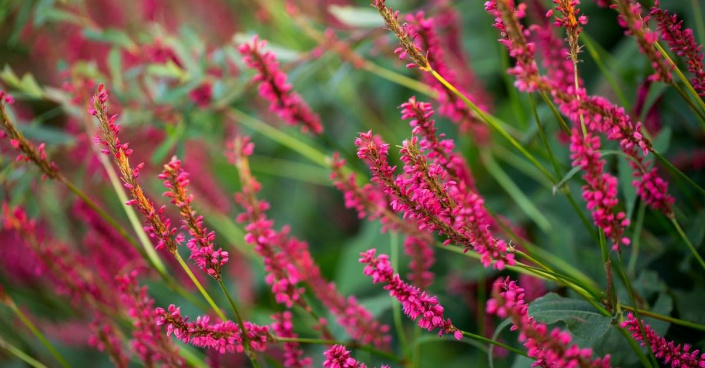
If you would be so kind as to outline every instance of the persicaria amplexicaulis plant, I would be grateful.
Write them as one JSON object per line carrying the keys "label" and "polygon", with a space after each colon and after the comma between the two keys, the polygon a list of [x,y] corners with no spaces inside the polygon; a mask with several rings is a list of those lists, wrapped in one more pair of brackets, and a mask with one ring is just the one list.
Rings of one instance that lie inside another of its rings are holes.
{"label": "persicaria amplexicaulis plant", "polygon": [[461,366],[581,368],[705,367],[702,308],[705,289],[702,225],[705,220],[705,91],[703,6],[698,1],[574,0],[491,0],[479,2],[308,1],[43,1],[7,0],[0,7],[0,299],[0,366],[65,367],[400,367],[407,368]]}

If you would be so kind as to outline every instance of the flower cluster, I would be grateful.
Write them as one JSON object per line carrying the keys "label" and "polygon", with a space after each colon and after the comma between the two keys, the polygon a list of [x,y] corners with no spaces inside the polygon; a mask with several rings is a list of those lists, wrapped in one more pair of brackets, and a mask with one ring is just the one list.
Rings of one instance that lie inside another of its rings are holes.
{"label": "flower cluster", "polygon": [[[701,368],[705,367],[705,352],[701,353],[700,350],[692,350],[692,346],[688,344],[683,345],[674,343],[673,341],[668,341],[663,337],[659,336],[649,325],[643,323],[643,333],[638,319],[631,313],[629,313],[626,321],[621,324],[621,328],[625,328],[630,332],[632,332],[632,336],[635,340],[640,341],[642,346],[648,344],[656,357],[661,359],[667,364],[674,368]],[[646,337],[646,343],[644,340],[644,334]]]}
{"label": "flower cluster", "polygon": [[310,131],[316,134],[323,133],[323,128],[319,118],[303,100],[300,95],[293,91],[291,85],[287,83],[286,75],[280,69],[275,56],[272,52],[261,50],[266,46],[266,42],[255,37],[252,42],[240,46],[239,51],[244,57],[245,63],[259,73],[253,78],[259,85],[259,94],[271,102],[270,108],[275,112],[288,124],[292,125],[301,124],[303,132]]}
{"label": "flower cluster", "polygon": [[57,165],[47,159],[47,155],[45,151],[45,144],[43,143],[36,147],[29,142],[24,136],[15,126],[7,113],[5,104],[14,104],[14,98],[4,91],[0,90],[0,128],[0,138],[9,137],[11,146],[16,150],[20,152],[16,159],[19,162],[33,163],[41,170],[43,177],[54,179],[59,178],[59,173]]}
{"label": "flower cluster", "polygon": [[133,349],[144,362],[159,363],[172,367],[185,367],[185,360],[179,355],[177,346],[163,334],[156,322],[154,311],[154,300],[148,296],[146,287],[139,287],[136,279],[138,271],[133,271],[126,275],[117,277],[121,301],[131,319],[134,328],[132,342]]}
{"label": "flower cluster", "polygon": [[[435,18],[427,18],[422,10],[414,14],[407,15],[407,19],[410,33],[414,35],[415,39],[420,45],[419,49],[425,50],[427,60],[431,68],[446,79],[450,84],[457,85],[457,79],[453,69],[445,62],[443,49],[436,33],[437,24]],[[474,114],[464,102],[429,73],[423,73],[422,79],[436,91],[438,96],[440,114],[447,117],[458,124],[462,133],[470,129],[482,131],[474,132],[473,136],[485,137],[487,128]],[[481,110],[486,110],[486,106],[479,106]],[[464,95],[469,96],[466,91],[461,91]],[[476,100],[474,96],[470,96],[471,100]]]}
{"label": "flower cluster", "polygon": [[[368,368],[365,364],[359,362],[350,356],[350,352],[344,346],[340,345],[335,345],[330,348],[324,352],[325,359],[323,363],[323,368]],[[384,365],[381,368],[389,367]]]}
{"label": "flower cluster", "polygon": [[521,73],[509,72],[517,77],[517,86],[522,90],[528,92],[536,90],[551,94],[562,113],[570,119],[575,126],[584,125],[591,132],[604,133],[608,139],[619,142],[621,150],[630,157],[629,163],[635,178],[634,184],[641,199],[655,209],[661,211],[668,216],[672,216],[673,197],[668,194],[666,181],[659,178],[655,169],[648,169],[649,162],[640,155],[646,156],[653,148],[650,141],[641,133],[642,127],[641,123],[633,124],[630,118],[623,108],[613,105],[604,97],[588,95],[582,86],[577,89],[563,78],[553,80],[550,72],[548,78],[539,74],[537,69],[532,67],[527,69],[526,65],[535,65],[534,56],[535,44],[527,42],[526,35],[530,35],[518,20],[526,13],[524,7],[515,8],[513,0],[491,0],[486,3],[486,9],[495,17],[495,27],[502,31],[503,38],[499,41],[506,46],[510,54],[518,61],[514,69],[523,65]]}
{"label": "flower cluster", "polygon": [[528,313],[528,304],[524,299],[525,292],[517,283],[508,279],[499,279],[493,284],[492,297],[487,303],[487,312],[496,315],[501,318],[510,318],[513,324],[512,330],[520,331],[519,341],[524,342],[524,346],[528,349],[528,356],[536,360],[534,366],[549,367],[560,367],[607,368],[611,367],[609,355],[603,358],[592,358],[592,350],[588,348],[582,349],[575,345],[570,345],[571,339],[570,334],[557,328],[549,332],[547,326],[536,321]]}
{"label": "flower cluster", "polygon": [[641,13],[641,4],[632,0],[614,0],[614,3],[610,5],[610,8],[616,9],[619,14],[618,19],[621,26],[626,29],[625,33],[635,37],[640,50],[651,62],[654,72],[649,78],[651,81],[661,81],[665,83],[671,83],[672,79],[670,66],[666,62],[655,47],[659,37],[658,33],[649,29],[648,24],[649,17],[643,17]]}
{"label": "flower cluster", "polygon": [[111,155],[118,167],[124,187],[129,191],[131,198],[126,204],[138,208],[144,216],[148,224],[145,228],[150,237],[156,238],[158,242],[156,250],[166,249],[172,254],[176,253],[178,243],[174,237],[178,230],[171,225],[171,221],[163,216],[165,209],[164,205],[157,210],[153,204],[145,195],[137,180],[144,163],[140,163],[133,170],[128,159],[132,153],[128,143],[122,143],[118,135],[121,126],[116,123],[117,115],[108,115],[108,108],[107,103],[108,95],[102,83],[98,87],[98,94],[91,98],[91,106],[88,110],[89,114],[97,117],[103,135],[96,137],[95,141],[106,147],[102,152]]}
{"label": "flower cluster", "polygon": [[[176,307],[172,304],[165,310],[159,307],[154,310],[157,326],[166,325],[168,337],[172,334],[178,339],[187,344],[216,350],[222,354],[229,352],[244,352],[243,337],[238,325],[231,321],[226,321],[210,324],[210,316],[199,316],[195,322],[189,322],[187,317],[183,317],[180,312],[180,307]],[[244,322],[244,326],[251,348],[256,351],[266,351],[267,344],[271,339],[268,326],[259,326],[249,322]]]}
{"label": "flower cluster", "polygon": [[199,268],[215,279],[220,281],[221,277],[221,269],[228,261],[229,254],[221,248],[215,249],[215,232],[209,231],[203,225],[203,216],[197,216],[191,205],[193,195],[189,194],[187,187],[189,183],[188,173],[181,168],[181,161],[174,156],[169,163],[164,166],[164,170],[158,177],[164,180],[164,186],[169,190],[163,195],[171,198],[171,202],[176,205],[179,209],[184,228],[187,228],[191,238],[187,241],[187,246],[191,252],[190,258],[195,261]]}
{"label": "flower cluster", "polygon": [[[300,368],[309,366],[313,363],[310,358],[304,358],[304,353],[299,347],[299,343],[295,342],[284,342],[284,366],[288,368]],[[278,337],[291,338],[296,338],[299,336],[293,331],[292,314],[289,310],[284,312],[273,315],[274,322],[271,327]]]}
{"label": "flower cluster", "polygon": [[435,296],[431,296],[418,288],[410,285],[401,280],[400,276],[394,272],[387,255],[375,256],[377,250],[371,249],[361,254],[360,262],[366,264],[364,274],[372,277],[373,283],[385,283],[384,289],[389,291],[390,295],[398,300],[402,305],[404,313],[414,321],[418,319],[418,326],[429,331],[438,330],[439,336],[443,334],[453,334],[456,339],[462,339],[462,333],[451,323],[450,319],[445,319],[443,314],[444,309],[440,304]]}
{"label": "flower cluster", "polygon": [[435,263],[435,253],[432,245],[430,239],[408,236],[404,243],[405,254],[409,256],[410,260],[409,267],[410,267],[409,280],[421,289],[425,289],[432,285],[435,278],[434,274],[430,269]]}
{"label": "flower cluster", "polygon": [[386,6],[386,0],[371,0],[372,6],[376,8],[382,17],[387,28],[394,33],[400,42],[401,46],[395,49],[394,53],[398,55],[401,60],[405,59],[408,54],[414,62],[407,64],[407,68],[412,68],[416,66],[422,70],[426,71],[430,70],[431,66],[426,55],[414,42],[416,35],[407,23],[400,24],[398,18],[400,13]]}
{"label": "flower cluster", "polygon": [[588,133],[584,137],[578,128],[574,128],[570,143],[571,158],[575,167],[580,167],[583,172],[586,184],[583,188],[583,197],[587,203],[587,208],[591,211],[595,224],[604,231],[606,236],[613,240],[613,249],[618,250],[621,243],[627,246],[630,242],[629,238],[622,236],[625,228],[630,224],[624,212],[617,212],[618,201],[617,196],[617,178],[604,171],[605,162],[599,153],[600,143],[599,138]]}
{"label": "flower cluster", "polygon": [[419,229],[438,233],[447,237],[446,244],[453,242],[480,253],[482,262],[486,267],[493,263],[495,268],[502,269],[506,264],[513,265],[514,257],[505,241],[493,237],[489,228],[492,224],[482,197],[472,189],[474,185],[463,161],[452,153],[453,143],[449,140],[439,141],[435,134],[434,122],[430,119],[433,112],[428,104],[421,103],[412,98],[402,106],[403,118],[412,118],[411,124],[415,135],[409,140],[404,141],[401,150],[401,160],[404,164],[404,174],[394,177],[394,168],[388,164],[388,151],[389,145],[375,140],[370,132],[360,134],[354,143],[358,148],[358,157],[366,161],[373,172],[372,181],[383,188],[386,194],[391,197],[392,209],[403,214],[405,219],[411,219],[417,223]]}
{"label": "flower cluster", "polygon": [[702,46],[696,43],[693,30],[688,28],[683,29],[683,20],[679,20],[677,14],[669,14],[666,10],[659,8],[659,0],[656,1],[650,12],[650,16],[656,20],[658,29],[662,37],[668,44],[671,50],[681,57],[684,57],[686,62],[688,71],[693,75],[691,81],[692,85],[701,97],[705,97],[705,72],[703,69],[703,61]]}
{"label": "flower cluster", "polygon": [[[584,15],[579,15],[580,9],[576,8],[580,4],[580,0],[553,0],[553,3],[556,5],[555,10],[559,12],[561,16],[555,15],[554,26],[565,28],[567,35],[567,41],[570,46],[570,55],[572,60],[576,63],[580,47],[577,39],[582,31],[582,25],[587,24],[587,17]],[[549,10],[547,16],[553,16],[553,10]]]}
{"label": "flower cluster", "polygon": [[352,338],[366,344],[371,343],[380,348],[388,348],[391,338],[388,334],[389,327],[374,320],[373,315],[352,296],[346,298],[338,292],[335,284],[326,280],[309,252],[307,243],[290,236],[288,226],[279,231],[273,229],[274,222],[265,216],[270,204],[257,199],[256,194],[260,189],[260,185],[250,172],[247,157],[252,154],[253,144],[246,138],[237,138],[233,152],[233,160],[238,169],[242,184],[242,192],[236,195],[236,201],[246,210],[237,217],[238,221],[247,223],[245,241],[255,245],[255,250],[263,257],[268,274],[266,280],[271,286],[277,302],[290,307],[297,303],[306,309],[310,308],[302,298],[303,289],[299,283],[305,283],[329,311],[338,318],[338,322],[345,328]]}

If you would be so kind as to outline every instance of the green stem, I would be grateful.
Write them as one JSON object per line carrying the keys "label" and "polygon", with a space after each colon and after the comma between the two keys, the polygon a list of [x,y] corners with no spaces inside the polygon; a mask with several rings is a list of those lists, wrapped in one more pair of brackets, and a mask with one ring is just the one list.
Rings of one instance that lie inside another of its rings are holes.
{"label": "green stem", "polygon": [[[165,266],[154,252],[150,242],[150,247],[140,247],[138,243],[118,224],[116,220],[101,208],[89,197],[64,176],[60,176],[58,180],[62,183],[114,229],[139,252],[141,256],[155,269],[167,286],[197,306],[201,309],[207,309],[203,304],[190,293],[185,290],[171,278],[170,278],[166,272]],[[152,250],[152,252],[147,252],[146,249]]]}
{"label": "green stem", "polygon": [[528,94],[532,109],[532,110],[538,129],[541,140],[552,164],[556,177],[556,178],[560,178],[562,175],[560,168],[554,156],[549,144],[547,137],[545,133],[544,128],[538,113],[535,101],[534,102],[533,94],[530,93]]}
{"label": "green stem", "polygon": [[392,353],[377,349],[368,345],[361,345],[354,342],[346,342],[342,341],[312,338],[293,338],[273,336],[273,339],[277,342],[293,342],[305,344],[316,344],[332,346],[333,345],[345,345],[351,348],[354,348],[369,352],[376,355],[383,357],[398,363],[405,363],[404,359],[397,356]]}
{"label": "green stem", "polygon": [[621,104],[627,112],[632,110],[623,92],[614,78],[605,65],[592,39],[586,33],[581,33],[579,37],[587,49],[592,58],[609,84],[619,100]]}
{"label": "green stem", "polygon": [[148,257],[151,264],[160,272],[166,273],[166,268],[158,256],[137,215],[132,206],[124,205],[128,200],[127,195],[123,192],[123,187],[112,165],[103,154],[97,154],[98,158],[107,173],[114,190],[122,204],[122,207],[142,246]]}
{"label": "green stem", "polygon": [[248,357],[252,363],[253,367],[258,368],[259,366],[256,355],[252,349],[247,332],[244,325],[244,322],[234,301],[231,296],[222,280],[218,280],[218,283],[226,297],[235,315],[238,325],[240,329],[243,342],[243,346],[245,347],[245,352]]}
{"label": "green stem", "polygon": [[528,357],[527,353],[505,344],[488,338],[465,331],[459,330],[462,334],[464,336],[474,340],[504,348],[507,350],[523,356]]}
{"label": "green stem", "polygon": [[634,276],[636,271],[636,267],[640,245],[641,235],[645,214],[646,206],[644,202],[641,202],[637,213],[637,217],[633,231],[632,240],[632,249],[631,256],[629,260],[627,268],[628,272],[628,275]]}
{"label": "green stem", "polygon": [[612,271],[611,260],[609,256],[609,251],[607,247],[604,230],[600,228],[598,231],[599,233],[599,240],[600,248],[602,256],[602,260],[604,268],[606,280],[606,289],[605,296],[608,300],[607,307],[608,311],[612,312],[615,311],[611,308],[615,308],[618,304],[618,302],[615,290],[613,276]]}
{"label": "green stem", "polygon": [[[397,330],[402,348],[406,357],[408,354],[408,343],[403,326],[400,306],[392,299],[393,306],[392,304],[393,317],[396,331]],[[393,231],[390,234],[391,260],[392,268],[399,272],[398,264],[399,254],[399,244],[397,232]]]}
{"label": "green stem", "polygon": [[497,122],[482,110],[433,69],[432,68],[429,72],[442,84],[457,96],[465,102],[465,104],[481,117],[487,124],[498,132],[507,140],[547,177],[552,183],[556,183],[553,177],[537,160],[534,156],[530,153],[513,137]]}
{"label": "green stem", "polygon": [[368,71],[378,76],[410,89],[435,98],[437,96],[437,92],[427,85],[421,82],[380,66],[370,61],[366,61],[363,66],[363,69]]}
{"label": "green stem", "polygon": [[31,366],[35,368],[47,368],[47,366],[33,358],[18,348],[4,340],[5,339],[0,338],[0,347],[5,349],[12,354],[16,356],[23,361]]}
{"label": "green stem", "polygon": [[705,325],[700,324],[668,316],[640,309],[625,305],[619,305],[622,309],[634,312],[649,317],[669,322],[675,324],[683,326],[702,331],[705,331]]}
{"label": "green stem", "polygon": [[705,190],[672,164],[664,157],[660,153],[655,150],[650,151],[663,163],[673,172],[675,173],[683,179],[694,187],[701,195],[705,196]]}
{"label": "green stem", "polygon": [[661,43],[657,42],[655,44],[656,47],[663,56],[672,66],[681,81],[686,87],[698,104],[700,108],[705,109],[705,102],[700,96],[689,81],[671,58],[664,48],[659,44]]}
{"label": "green stem", "polygon": [[671,216],[670,220],[677,232],[683,241],[688,247],[694,256],[703,268],[705,271],[705,262],[699,254],[697,250],[690,240],[689,240],[687,236],[674,216]]}
{"label": "green stem", "polygon": [[551,224],[537,207],[533,203],[521,190],[518,186],[501,168],[492,158],[491,155],[487,155],[483,154],[482,157],[488,172],[521,209],[543,232],[547,233],[551,232]]}
{"label": "green stem", "polygon": [[681,96],[691,109],[697,115],[699,123],[702,125],[703,129],[705,129],[705,113],[699,109],[695,105],[690,99],[686,93],[679,85],[674,82],[672,85],[674,88]]}
{"label": "green stem", "polygon": [[193,283],[206,300],[211,307],[222,321],[226,321],[228,319],[226,317],[220,309],[215,303],[211,297],[198,280],[183,259],[177,251],[174,256],[182,268],[187,274]]}
{"label": "green stem", "polygon": [[540,94],[545,103],[548,105],[555,117],[558,122],[560,127],[566,134],[571,135],[572,133],[570,127],[557,109],[552,101],[545,92],[541,92]]}
{"label": "green stem", "polygon": [[58,361],[62,367],[66,368],[70,368],[69,364],[66,360],[55,348],[48,340],[44,335],[19,308],[14,302],[11,301],[7,304],[18,317],[42,343]]}
{"label": "green stem", "polygon": [[238,122],[259,133],[264,135],[273,140],[283,145],[288,147],[309,159],[315,163],[327,168],[330,166],[325,154],[316,148],[303,142],[299,139],[277,129],[257,119],[252,117],[237,109],[231,108],[226,111],[226,114],[230,116]]}
{"label": "green stem", "polygon": [[[620,252],[617,252],[619,263],[618,272],[622,281],[625,285],[627,289],[630,299],[631,303],[636,306],[637,305],[636,300],[635,294],[630,281],[627,276],[623,260]],[[641,315],[638,309],[635,308],[634,311],[636,315],[638,323],[642,336],[644,342],[648,341],[645,329],[644,329]],[[653,367],[659,367],[658,361],[657,362],[650,344],[646,343],[647,348],[650,354],[651,362],[653,365]],[[637,353],[641,351],[641,349],[637,349]],[[630,336],[630,340],[632,339]]]}

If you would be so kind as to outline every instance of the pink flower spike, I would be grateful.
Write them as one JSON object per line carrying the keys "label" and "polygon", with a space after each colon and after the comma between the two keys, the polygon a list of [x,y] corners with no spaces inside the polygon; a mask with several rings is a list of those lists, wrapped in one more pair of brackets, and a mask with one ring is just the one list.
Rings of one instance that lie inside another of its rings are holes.
{"label": "pink flower spike", "polygon": [[274,53],[263,50],[267,42],[263,40],[259,40],[257,35],[251,42],[240,46],[239,50],[243,57],[244,62],[251,68],[255,69],[258,73],[253,80],[259,83],[259,95],[270,102],[270,109],[279,115],[287,124],[292,125],[300,124],[303,132],[311,131],[316,134],[323,133],[323,128],[319,116],[315,114],[298,93],[294,92],[292,86],[287,83],[287,77],[280,69]]}
{"label": "pink flower spike", "polygon": [[592,350],[588,348],[581,349],[575,345],[570,345],[571,339],[570,334],[557,328],[549,332],[547,326],[534,320],[528,313],[528,304],[525,300],[525,291],[513,280],[501,278],[495,281],[492,290],[492,298],[488,300],[486,308],[488,313],[496,315],[502,319],[509,318],[513,324],[512,330],[519,330],[519,341],[524,343],[529,357],[536,360],[533,366],[548,367],[571,367],[594,368],[607,368],[611,367],[609,355],[602,358],[592,358]]}
{"label": "pink flower spike", "polygon": [[365,275],[372,277],[373,283],[385,283],[384,289],[389,291],[390,296],[395,297],[402,305],[404,313],[415,322],[418,318],[418,326],[429,331],[438,330],[439,336],[443,334],[453,334],[456,339],[460,340],[462,336],[456,327],[452,325],[450,319],[445,319],[443,315],[444,309],[440,304],[435,296],[431,296],[417,288],[402,281],[398,274],[395,274],[389,262],[389,257],[386,255],[375,256],[377,250],[371,249],[361,254],[360,262],[366,264],[364,271]]}
{"label": "pink flower spike", "polygon": [[[664,337],[659,336],[650,326],[642,321],[643,329],[643,333],[638,319],[631,313],[629,313],[626,320],[621,324],[621,328],[625,328],[632,333],[632,337],[644,347],[648,343],[655,356],[660,359],[666,364],[674,368],[701,368],[705,367],[705,352],[701,353],[700,350],[691,350],[691,345],[687,344],[683,345],[671,341],[667,341]],[[644,335],[646,335],[646,341],[644,341]]]}

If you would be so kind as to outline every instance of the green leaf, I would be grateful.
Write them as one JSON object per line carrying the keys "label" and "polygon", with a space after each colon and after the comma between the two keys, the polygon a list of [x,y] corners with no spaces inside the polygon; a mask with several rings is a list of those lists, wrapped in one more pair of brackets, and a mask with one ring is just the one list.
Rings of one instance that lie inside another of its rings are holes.
{"label": "green leaf", "polygon": [[666,153],[670,145],[672,133],[672,129],[668,126],[665,126],[660,132],[658,136],[653,139],[653,146],[656,151],[662,154]]}
{"label": "green leaf", "polygon": [[378,11],[370,7],[362,7],[344,6],[332,5],[328,7],[329,12],[339,21],[349,26],[365,28],[378,28],[383,26],[384,22]]}
{"label": "green leaf", "polygon": [[169,129],[168,136],[154,151],[151,158],[150,162],[153,164],[157,164],[164,161],[167,155],[178,142],[182,136],[185,130],[185,125],[182,121],[173,128]]}
{"label": "green leaf", "polygon": [[530,304],[529,310],[529,314],[539,322],[549,324],[555,323],[560,321],[565,322],[570,332],[579,337],[586,339],[596,339],[601,337],[609,330],[611,318],[601,314],[591,305],[587,302],[579,300],[571,299],[562,297],[554,293],[549,293]]}
{"label": "green leaf", "polygon": [[88,39],[96,41],[104,42],[125,48],[130,49],[134,48],[135,44],[127,34],[126,32],[116,29],[110,28],[101,30],[91,29],[83,29],[82,34]]}

